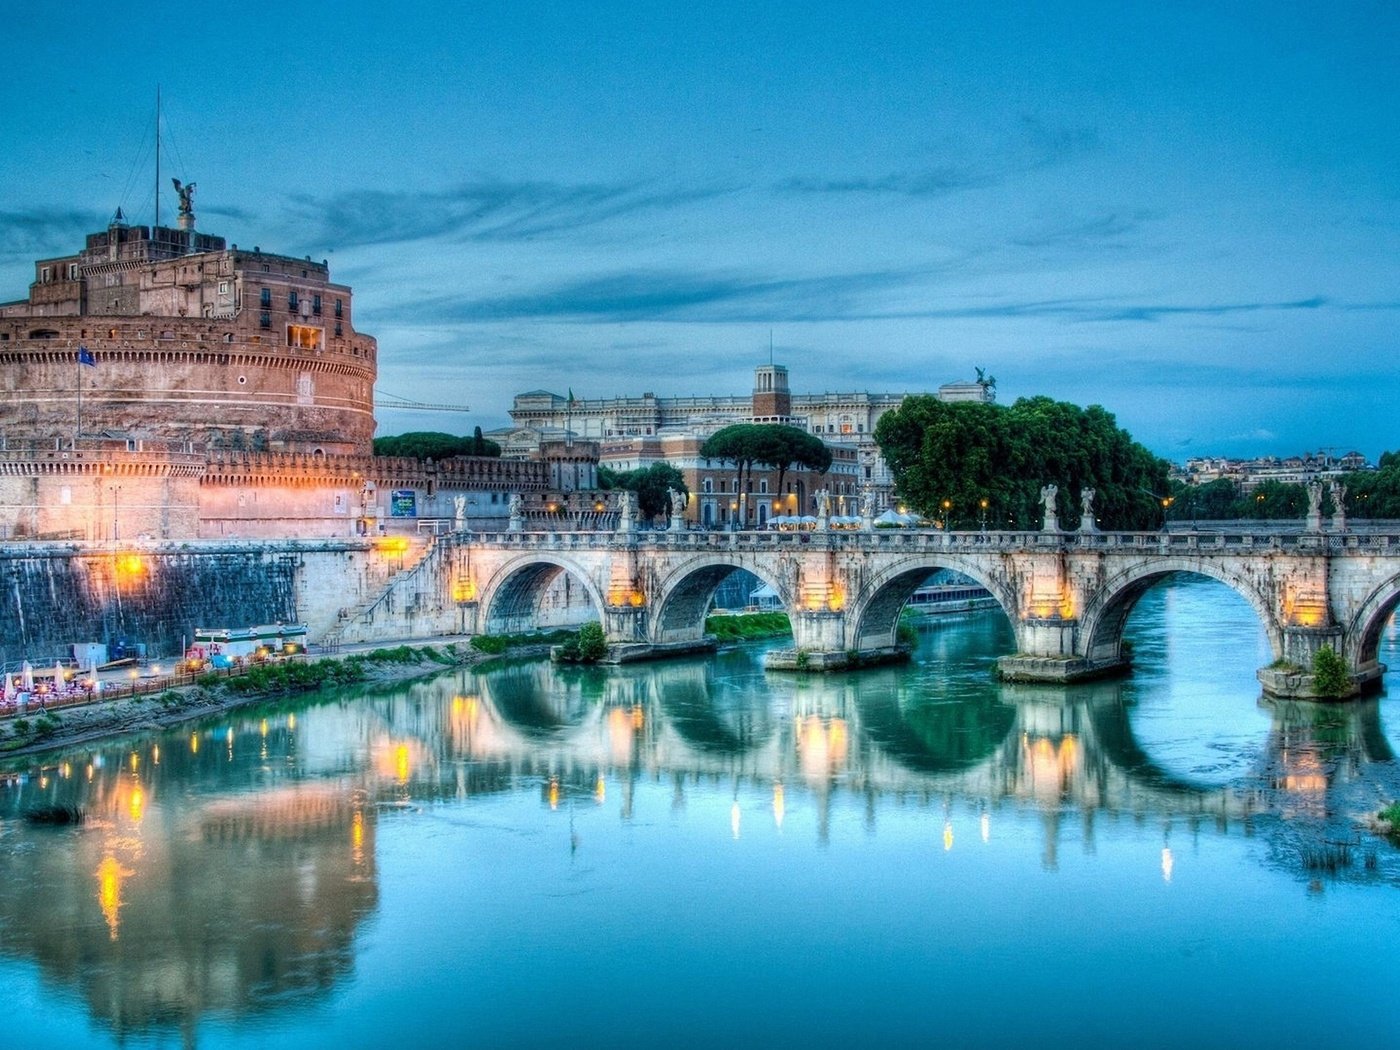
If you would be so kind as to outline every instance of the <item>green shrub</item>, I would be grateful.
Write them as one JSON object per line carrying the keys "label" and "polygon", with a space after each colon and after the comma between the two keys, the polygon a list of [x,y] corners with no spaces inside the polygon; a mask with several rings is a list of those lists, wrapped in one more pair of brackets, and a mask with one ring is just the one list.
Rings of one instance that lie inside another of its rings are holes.
{"label": "green shrub", "polygon": [[1380,811],[1379,815],[1380,819],[1389,823],[1394,831],[1400,832],[1400,802],[1392,802]]}
{"label": "green shrub", "polygon": [[1335,698],[1348,695],[1352,690],[1353,685],[1345,660],[1329,646],[1322,646],[1314,655],[1312,668],[1314,692],[1319,696]]}
{"label": "green shrub", "polygon": [[508,646],[506,639],[500,636],[486,635],[475,635],[470,640],[471,646],[478,651],[492,655],[504,652]]}
{"label": "green shrub", "polygon": [[721,641],[733,641],[785,636],[791,634],[791,624],[786,612],[766,612],[741,614],[718,614],[707,617],[705,623],[705,631]]}
{"label": "green shrub", "polygon": [[16,736],[28,736],[33,727],[28,719],[21,717],[15,719],[12,723],[13,730]]}
{"label": "green shrub", "polygon": [[606,656],[608,648],[603,628],[600,622],[593,621],[582,625],[577,633],[579,658],[583,662],[591,663],[596,662]]}

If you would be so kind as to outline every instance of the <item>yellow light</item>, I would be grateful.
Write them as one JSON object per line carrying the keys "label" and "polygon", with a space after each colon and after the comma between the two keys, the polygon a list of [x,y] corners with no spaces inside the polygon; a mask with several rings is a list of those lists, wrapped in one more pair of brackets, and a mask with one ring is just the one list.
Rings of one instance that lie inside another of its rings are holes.
{"label": "yellow light", "polygon": [[154,745],[153,750],[152,759],[154,764],[158,765],[160,760],[160,750],[159,745]]}
{"label": "yellow light", "polygon": [[457,578],[453,584],[453,600],[459,602],[473,601],[477,595],[477,588],[474,580],[470,578]]}
{"label": "yellow light", "polygon": [[558,782],[556,778],[551,778],[548,787],[548,803],[552,811],[557,809],[560,795]]}
{"label": "yellow light", "polygon": [[954,837],[951,822],[945,822],[942,839],[945,851],[950,851],[953,845]]}
{"label": "yellow light", "polygon": [[116,556],[115,565],[119,574],[131,577],[142,575],[147,569],[145,560],[139,554],[129,553]]}
{"label": "yellow light", "polygon": [[383,554],[401,554],[408,550],[409,543],[405,537],[383,537],[375,540],[373,545],[376,552]]}
{"label": "yellow light", "polygon": [[594,795],[597,803],[602,804],[605,800],[606,795],[605,786],[605,781],[602,775],[598,775],[595,785]]}
{"label": "yellow light", "polygon": [[644,603],[644,597],[641,591],[633,589],[629,597],[629,604],[633,607],[641,607]]}
{"label": "yellow light", "polygon": [[109,936],[112,941],[117,940],[119,928],[119,910],[121,906],[121,885],[123,878],[133,874],[129,870],[122,868],[115,858],[109,854],[101,862],[95,874],[98,881],[98,899],[100,907],[109,928]]}
{"label": "yellow light", "polygon": [[296,727],[296,718],[295,714],[291,714],[288,718],[288,726],[289,730],[294,730]]}
{"label": "yellow light", "polygon": [[357,856],[363,847],[364,839],[364,818],[362,812],[356,811],[353,816],[351,837],[352,841],[352,848]]}
{"label": "yellow light", "polygon": [[409,747],[405,744],[400,744],[395,751],[395,774],[400,783],[406,783],[409,778],[410,770],[410,758]]}
{"label": "yellow light", "polygon": [[144,798],[142,790],[137,786],[132,792],[129,801],[129,810],[131,818],[134,822],[140,822],[143,816]]}
{"label": "yellow light", "polygon": [[130,756],[130,768],[133,773],[137,771],[139,767],[139,757],[137,753],[133,752]]}
{"label": "yellow light", "polygon": [[197,734],[192,734],[190,740],[190,746],[191,752],[197,754],[199,749],[199,738]]}
{"label": "yellow light", "polygon": [[268,734],[269,728],[267,720],[265,718],[260,721],[260,735],[265,738]]}

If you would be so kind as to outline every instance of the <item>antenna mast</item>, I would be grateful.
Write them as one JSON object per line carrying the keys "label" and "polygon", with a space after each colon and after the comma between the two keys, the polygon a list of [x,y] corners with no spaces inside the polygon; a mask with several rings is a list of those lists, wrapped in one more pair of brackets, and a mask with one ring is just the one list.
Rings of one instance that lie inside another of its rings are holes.
{"label": "antenna mast", "polygon": [[[160,204],[160,126],[161,99],[160,84],[157,88],[157,100],[155,119],[155,213],[154,226],[159,228]],[[154,228],[152,232],[154,237]]]}

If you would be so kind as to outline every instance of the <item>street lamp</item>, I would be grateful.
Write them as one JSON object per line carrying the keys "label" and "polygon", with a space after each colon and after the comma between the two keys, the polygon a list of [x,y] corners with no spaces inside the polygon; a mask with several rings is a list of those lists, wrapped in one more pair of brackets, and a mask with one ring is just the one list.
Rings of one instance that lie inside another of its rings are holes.
{"label": "street lamp", "polygon": [[943,512],[943,531],[947,532],[950,531],[950,511],[953,503],[948,499],[944,499],[941,504]]}
{"label": "street lamp", "polygon": [[987,530],[987,513],[989,506],[989,500],[985,497],[979,500],[979,505],[981,512],[981,530],[984,534]]}

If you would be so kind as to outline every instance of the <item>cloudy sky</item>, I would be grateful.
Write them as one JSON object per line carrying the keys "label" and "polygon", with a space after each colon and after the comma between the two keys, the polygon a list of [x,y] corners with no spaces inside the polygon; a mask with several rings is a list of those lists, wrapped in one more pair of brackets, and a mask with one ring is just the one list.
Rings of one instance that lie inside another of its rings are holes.
{"label": "cloudy sky", "polygon": [[[988,370],[1003,401],[1036,394],[1106,406],[1141,440],[1165,456],[1399,448],[1400,174],[1400,8],[1392,3],[726,3],[200,3],[18,5],[6,15],[6,71],[0,82],[5,158],[0,167],[0,299],[23,297],[36,256],[70,251],[120,205],[134,222],[153,218],[152,127],[158,82],[164,97],[163,175],[196,181],[199,227],[244,246],[323,259],[355,290],[358,328],[379,338],[381,394],[472,406],[469,415],[380,411],[380,433],[502,425],[513,394],[540,387],[587,396],[746,393],[769,351],[790,369],[794,391],[923,391]],[[162,217],[175,216],[167,177]]]}

